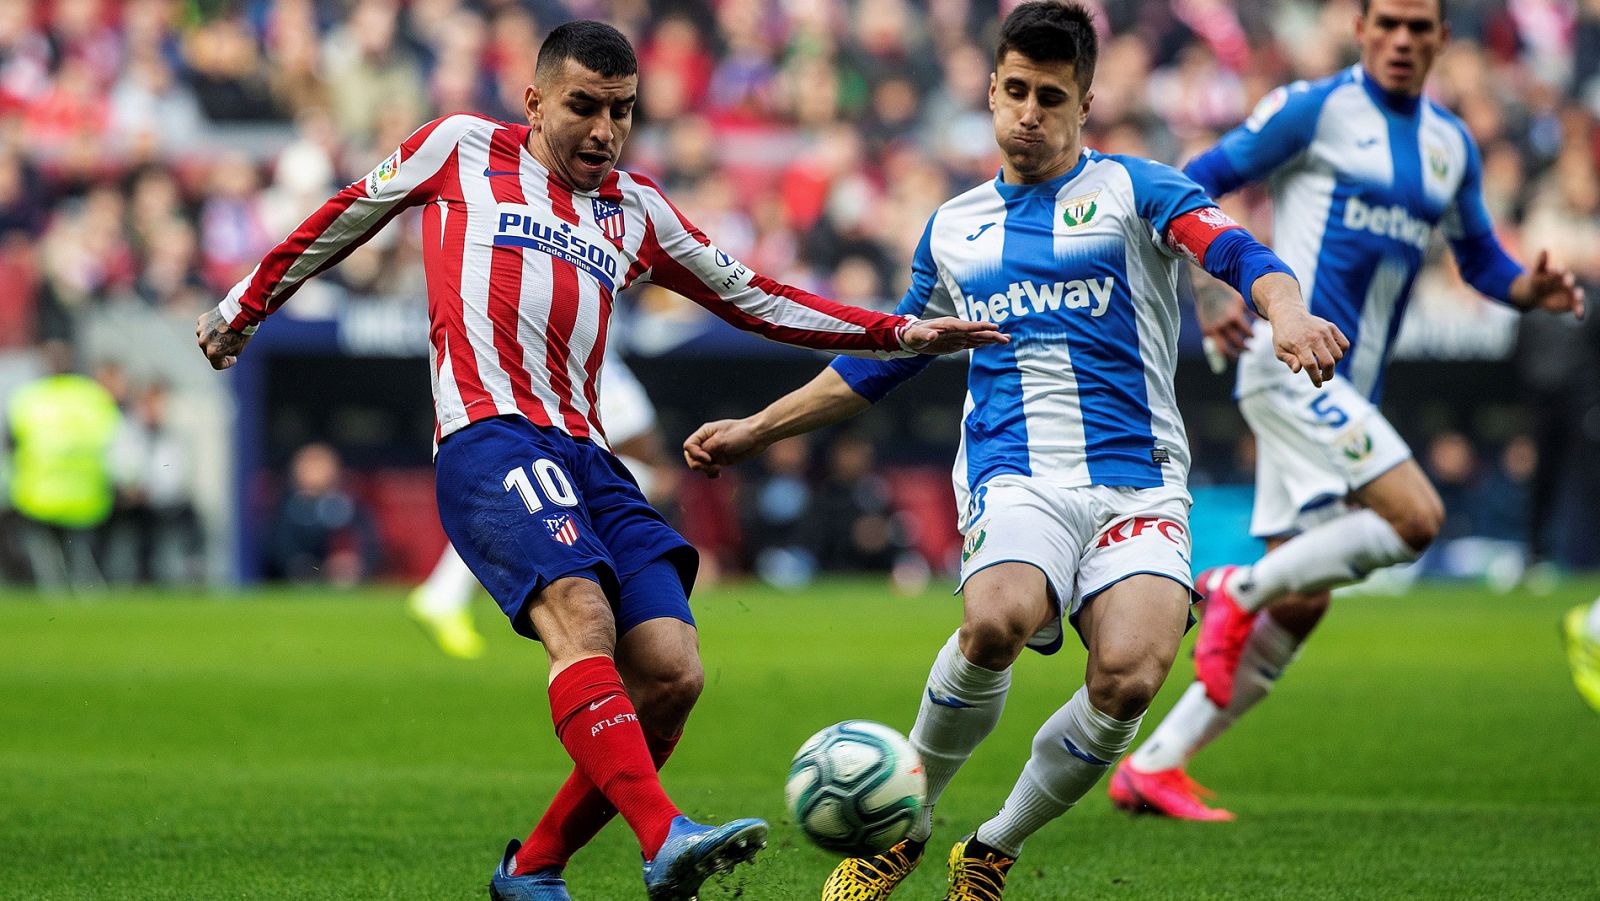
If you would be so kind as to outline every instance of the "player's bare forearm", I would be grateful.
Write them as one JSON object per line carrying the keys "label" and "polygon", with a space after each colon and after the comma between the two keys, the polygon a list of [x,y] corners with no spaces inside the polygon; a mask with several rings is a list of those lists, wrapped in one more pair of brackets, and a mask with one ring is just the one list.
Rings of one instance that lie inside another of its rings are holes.
{"label": "player's bare forearm", "polygon": [[780,398],[761,411],[743,419],[718,421],[704,424],[684,442],[684,458],[690,468],[713,478],[717,477],[724,466],[730,466],[756,455],[779,440],[812,431],[850,418],[871,406],[871,402],[854,391],[834,369],[828,368],[802,387]]}
{"label": "player's bare forearm", "polygon": [[231,328],[218,310],[213,309],[199,316],[196,328],[197,344],[215,370],[227,369],[236,364],[239,357],[252,336],[246,332]]}
{"label": "player's bare forearm", "polygon": [[1348,340],[1335,325],[1310,313],[1301,295],[1298,282],[1286,273],[1273,272],[1260,276],[1252,286],[1252,297],[1260,314],[1272,324],[1275,356],[1296,373],[1304,372],[1318,388],[1333,376],[1335,366],[1349,346]]}
{"label": "player's bare forearm", "polygon": [[1276,325],[1280,315],[1292,315],[1296,312],[1307,313],[1307,307],[1300,290],[1299,282],[1291,276],[1281,272],[1269,272],[1256,279],[1251,288],[1252,301],[1262,317]]}
{"label": "player's bare forearm", "polygon": [[854,391],[832,367],[823,370],[807,384],[774,402],[750,418],[757,432],[767,444],[824,427],[847,419],[869,408],[872,403]]}

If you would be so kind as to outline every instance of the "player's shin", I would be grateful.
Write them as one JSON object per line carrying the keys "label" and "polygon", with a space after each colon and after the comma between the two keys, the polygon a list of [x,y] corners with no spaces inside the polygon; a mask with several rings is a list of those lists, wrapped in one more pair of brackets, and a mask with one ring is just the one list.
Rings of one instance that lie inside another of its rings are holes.
{"label": "player's shin", "polygon": [[1133,768],[1144,773],[1153,773],[1185,766],[1194,755],[1222,734],[1250,709],[1266,697],[1282,672],[1297,655],[1300,642],[1269,615],[1261,614],[1256,617],[1238,667],[1232,699],[1227,708],[1219,708],[1208,699],[1203,683],[1197,681],[1191,685],[1154,731],[1130,758]]}
{"label": "player's shin", "polygon": [[[548,867],[564,868],[573,854],[586,845],[616,816],[617,810],[584,774],[581,769],[575,767],[528,838],[517,852],[515,873],[529,873]],[[648,730],[643,730],[653,763],[658,771],[666,764],[681,737],[663,738]]]}
{"label": "player's shin", "polygon": [[557,734],[578,769],[621,814],[637,836],[646,859],[654,858],[679,811],[663,791],[636,713],[611,658],[587,657],[561,671],[550,684],[550,697]]}
{"label": "player's shin", "polygon": [[1010,795],[999,813],[976,829],[977,840],[1013,858],[1019,854],[1025,840],[1040,828],[1068,810],[1103,777],[1132,742],[1144,715],[1120,721],[1096,709],[1089,700],[1087,687],[1082,688],[1046,721],[1034,737],[1031,755]]}
{"label": "player's shin", "polygon": [[960,652],[958,634],[952,635],[936,657],[923,693],[917,718],[909,737],[923,762],[927,779],[927,799],[920,816],[910,831],[909,839],[925,842],[931,833],[933,807],[955,774],[998,723],[1011,681],[1011,669],[996,672],[973,664]]}
{"label": "player's shin", "polygon": [[1306,531],[1269,552],[1252,566],[1239,571],[1229,586],[1237,605],[1248,611],[1254,611],[1290,592],[1310,593],[1358,581],[1377,569],[1415,559],[1418,553],[1407,544],[1388,522],[1372,510],[1360,510],[1340,516]]}

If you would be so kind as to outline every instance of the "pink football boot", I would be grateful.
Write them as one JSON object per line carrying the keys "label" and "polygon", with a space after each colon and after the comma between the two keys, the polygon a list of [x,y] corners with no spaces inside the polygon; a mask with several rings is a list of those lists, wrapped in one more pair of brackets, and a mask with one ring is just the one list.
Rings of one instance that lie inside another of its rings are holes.
{"label": "pink football boot", "polygon": [[1111,776],[1108,793],[1115,806],[1131,813],[1151,813],[1176,819],[1203,822],[1226,822],[1235,820],[1234,814],[1224,809],[1208,807],[1201,799],[1215,796],[1187,775],[1181,767],[1147,773],[1134,768],[1129,759],[1124,759]]}

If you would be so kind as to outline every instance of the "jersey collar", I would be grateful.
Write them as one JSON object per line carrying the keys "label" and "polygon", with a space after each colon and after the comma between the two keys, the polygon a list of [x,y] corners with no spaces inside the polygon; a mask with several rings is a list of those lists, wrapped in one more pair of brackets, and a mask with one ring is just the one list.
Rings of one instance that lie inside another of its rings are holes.
{"label": "jersey collar", "polygon": [[1027,184],[1013,184],[1005,182],[1003,167],[997,174],[994,180],[995,188],[1002,197],[1009,200],[1036,193],[1056,193],[1066,184],[1081,174],[1093,152],[1089,148],[1084,147],[1076,164],[1068,172],[1047,181]]}
{"label": "jersey collar", "polygon": [[1415,115],[1420,106],[1422,97],[1384,90],[1378,83],[1359,63],[1354,67],[1357,80],[1372,99],[1381,107],[1397,114],[1407,116]]}

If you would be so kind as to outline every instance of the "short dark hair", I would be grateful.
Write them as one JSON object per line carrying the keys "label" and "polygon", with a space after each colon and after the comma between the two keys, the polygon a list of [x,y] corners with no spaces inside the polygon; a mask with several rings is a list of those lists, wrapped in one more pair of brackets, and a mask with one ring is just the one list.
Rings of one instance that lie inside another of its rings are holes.
{"label": "short dark hair", "polygon": [[1098,52],[1098,40],[1090,12],[1077,3],[1054,0],[1035,0],[1018,5],[1004,20],[995,56],[995,63],[997,67],[1009,52],[1015,51],[1035,62],[1053,62],[1068,61],[1074,63],[1075,79],[1082,93],[1086,93],[1092,83]]}
{"label": "short dark hair", "polygon": [[[1436,0],[1439,21],[1442,22],[1446,19],[1446,0]],[[1369,14],[1371,0],[1361,0],[1360,5],[1360,13],[1363,18]]]}
{"label": "short dark hair", "polygon": [[636,74],[638,69],[635,53],[627,38],[615,28],[605,23],[589,20],[576,20],[559,25],[544,40],[537,57],[536,77],[553,75],[568,58],[604,77],[613,78]]}

